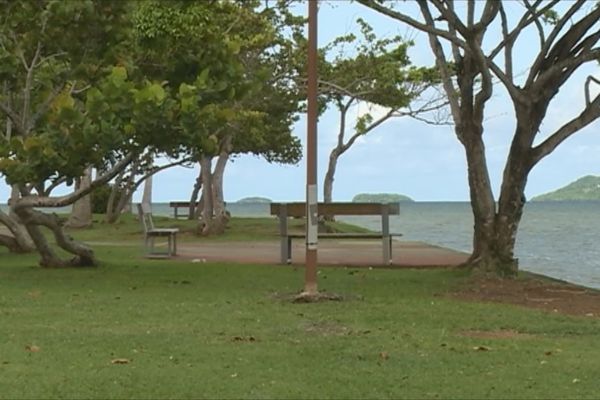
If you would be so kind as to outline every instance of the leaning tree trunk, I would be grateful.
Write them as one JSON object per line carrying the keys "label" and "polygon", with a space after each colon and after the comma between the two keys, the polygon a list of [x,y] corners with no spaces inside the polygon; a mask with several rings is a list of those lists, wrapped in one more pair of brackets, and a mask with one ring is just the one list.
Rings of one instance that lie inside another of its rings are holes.
{"label": "leaning tree trunk", "polygon": [[336,171],[337,163],[340,155],[341,155],[338,146],[331,151],[329,158],[328,167],[325,175],[323,189],[324,203],[332,203],[332,197],[334,178]]}
{"label": "leaning tree trunk", "polygon": [[0,234],[0,245],[3,245],[8,248],[10,252],[17,253],[25,253],[34,251],[35,247],[24,225],[15,216],[7,214],[0,210],[0,224],[2,224],[10,231],[11,235],[4,234]]}
{"label": "leaning tree trunk", "polygon": [[[200,168],[199,174],[194,184],[192,192],[190,198],[188,214],[188,219],[192,220],[193,219],[197,218],[198,211],[196,205],[200,191],[202,187],[202,168]],[[202,209],[199,204],[198,209]]]}
{"label": "leaning tree trunk", "polygon": [[214,212],[212,188],[212,157],[208,156],[202,156],[200,160],[202,181],[202,189],[203,205],[201,215],[198,223],[197,232],[202,235],[209,235],[213,233],[212,230],[213,226],[212,224]]}
{"label": "leaning tree trunk", "polygon": [[[91,195],[89,194],[82,197],[73,204],[71,214],[66,224],[69,228],[89,228],[92,224],[92,218]],[[83,188],[87,188],[90,186],[92,179],[92,168],[90,167],[85,170],[83,177],[81,177],[76,185],[76,189]]]}
{"label": "leaning tree trunk", "polygon": [[[0,243],[8,248],[10,252],[19,253],[25,253],[35,251],[35,246],[26,229],[22,222],[11,206],[8,215],[0,210],[0,224],[2,224],[10,231],[11,235],[2,235]],[[12,205],[16,203],[20,197],[19,186],[13,185],[11,189],[11,197],[8,203]]]}
{"label": "leaning tree trunk", "polygon": [[[37,211],[30,207],[21,207],[15,210],[24,223],[37,248],[42,258],[39,264],[43,267],[60,267],[75,266],[79,267],[88,266],[96,266],[97,262],[93,250],[86,246],[73,240],[70,236],[65,234],[63,230],[63,221],[55,214],[47,214]],[[53,234],[57,244],[60,248],[75,256],[68,260],[61,259],[48,243],[45,237],[41,232],[39,228],[41,226],[48,228]]]}

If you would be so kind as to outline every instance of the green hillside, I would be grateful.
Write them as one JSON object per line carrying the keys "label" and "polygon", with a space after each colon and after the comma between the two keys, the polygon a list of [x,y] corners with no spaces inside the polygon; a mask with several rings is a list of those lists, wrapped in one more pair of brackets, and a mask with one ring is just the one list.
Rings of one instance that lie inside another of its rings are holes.
{"label": "green hillside", "polygon": [[531,201],[579,201],[600,200],[600,176],[596,176],[588,175],[573,182],[564,187],[548,193],[533,197]]}
{"label": "green hillside", "polygon": [[352,201],[355,202],[382,203],[410,202],[413,202],[414,200],[407,196],[399,194],[387,193],[378,193],[376,194],[363,193],[355,195]]}

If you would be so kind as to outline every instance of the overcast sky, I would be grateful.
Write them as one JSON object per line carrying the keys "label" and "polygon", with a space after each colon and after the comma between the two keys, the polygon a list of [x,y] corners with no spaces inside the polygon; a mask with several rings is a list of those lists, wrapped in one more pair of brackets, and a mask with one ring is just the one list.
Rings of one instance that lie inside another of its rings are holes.
{"label": "overcast sky", "polygon": [[[389,121],[356,143],[339,161],[334,187],[334,200],[350,200],[355,194],[365,192],[385,192],[405,194],[419,201],[468,201],[468,190],[464,151],[454,134],[452,126],[433,126],[405,118]],[[305,195],[305,160],[296,166],[284,166],[273,164],[252,156],[241,156],[227,166],[224,183],[225,197],[228,202],[251,196],[264,196],[277,201],[302,200]],[[526,192],[527,198],[560,187],[584,175],[600,175],[600,125],[596,122],[575,135],[534,168],[529,178]],[[433,59],[425,37],[386,17],[377,14],[359,5],[341,1],[322,5],[319,14],[319,42],[323,45],[336,36],[356,30],[355,18],[361,17],[371,23],[379,35],[400,34],[414,38],[416,44],[409,53],[413,62],[418,65],[433,65]],[[501,85],[497,85],[486,110],[485,136],[490,174],[496,194],[500,185],[503,166],[514,127],[514,116],[511,103]],[[583,81],[587,75],[600,73],[597,64],[590,63],[568,82],[552,104],[542,128],[541,135],[549,134],[581,111],[584,103]],[[179,168],[164,171],[155,176],[153,201],[187,200],[198,171],[197,167],[193,169]],[[322,181],[329,152],[334,144],[338,121],[334,110],[324,115],[319,122],[318,145],[319,196],[322,196]],[[522,42],[516,54],[516,71],[523,71],[539,44],[534,40]],[[303,117],[294,128],[294,133],[304,141],[306,126]],[[3,184],[0,188],[0,197],[5,200],[8,196],[7,187]]]}

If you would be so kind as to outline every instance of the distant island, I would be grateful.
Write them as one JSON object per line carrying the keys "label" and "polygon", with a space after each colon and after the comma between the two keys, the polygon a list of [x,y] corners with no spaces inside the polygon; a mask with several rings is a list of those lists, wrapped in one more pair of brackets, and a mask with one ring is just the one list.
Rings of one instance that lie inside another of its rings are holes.
{"label": "distant island", "polygon": [[272,202],[272,200],[268,198],[262,197],[247,197],[239,200],[235,203],[242,203],[240,204],[251,203],[260,203],[267,204]]}
{"label": "distant island", "polygon": [[600,176],[596,176],[588,175],[577,180],[561,188],[554,191],[533,197],[531,201],[581,201],[600,200]]}
{"label": "distant island", "polygon": [[414,200],[407,196],[399,194],[387,193],[378,193],[374,194],[364,193],[360,193],[353,197],[352,202],[382,203],[412,202],[414,202]]}

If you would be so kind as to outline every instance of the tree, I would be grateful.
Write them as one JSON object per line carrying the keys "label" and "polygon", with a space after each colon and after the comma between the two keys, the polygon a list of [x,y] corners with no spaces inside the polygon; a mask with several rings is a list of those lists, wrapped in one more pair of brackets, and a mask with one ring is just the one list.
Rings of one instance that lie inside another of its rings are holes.
{"label": "tree", "polygon": [[[114,29],[122,21],[121,17],[128,4],[120,1],[84,1],[80,2],[28,1],[17,2],[2,0],[0,4],[0,63],[0,121],[6,129],[0,130],[3,157],[0,161],[4,167],[0,170],[4,175],[7,168],[14,170],[22,153],[29,151],[35,142],[32,138],[45,122],[49,111],[69,94],[76,94],[102,72],[97,63],[100,57],[114,62],[121,49],[122,30]],[[8,215],[1,213],[0,220],[11,232],[14,237],[3,237],[2,243],[8,246],[13,251],[25,251],[32,248],[31,242],[14,208],[21,196],[34,190],[45,191],[45,181],[35,181],[22,188],[16,183],[12,185],[11,211]],[[8,150],[17,148],[19,143],[26,143],[18,154]],[[38,164],[43,161],[34,157],[31,161]],[[79,43],[86,43],[85,49]]]}
{"label": "tree", "polygon": [[[412,66],[407,51],[413,42],[403,40],[400,36],[378,40],[371,26],[359,17],[358,22],[362,37],[360,41],[354,34],[340,37],[322,50],[322,60],[320,70],[320,90],[322,102],[335,107],[339,114],[340,127],[337,136],[337,143],[331,151],[323,185],[324,203],[332,202],[334,178],[339,158],[350,149],[359,137],[365,136],[390,119],[402,117],[414,117],[429,123],[443,123],[444,119],[434,116],[439,119],[427,119],[424,114],[438,111],[446,105],[445,97],[432,90],[426,94],[431,98],[426,98],[424,94],[439,82],[437,70],[429,68],[419,68]],[[371,108],[378,107],[384,110],[383,115],[376,117],[370,112],[359,115],[351,132],[348,126],[348,115],[351,109],[366,104]],[[346,55],[349,45],[355,45],[355,54]],[[338,53],[330,62],[327,54],[336,49]]]}
{"label": "tree", "polygon": [[[156,134],[155,126],[161,126],[166,132],[172,124],[165,120],[175,103],[158,84],[148,83],[139,88],[127,78],[127,73],[124,67],[116,67],[104,78],[87,91],[80,102],[68,95],[59,100],[48,114],[42,130],[32,130],[28,136],[13,140],[0,146],[0,169],[10,184],[18,184],[22,195],[12,207],[29,232],[41,257],[40,265],[48,267],[72,266],[91,266],[97,263],[92,248],[77,242],[63,232],[64,221],[55,214],[47,214],[34,208],[41,207],[62,207],[72,204],[88,194],[95,188],[108,182],[129,165],[136,155],[157,143],[172,146],[165,138]],[[43,182],[50,180],[56,182],[73,180],[82,175],[91,166],[104,172],[87,185],[81,185],[71,193],[63,196],[51,196],[51,187],[43,188]],[[50,229],[59,247],[74,256],[71,260],[62,260],[40,232],[40,225]],[[175,134],[167,134],[166,139],[174,138]]]}
{"label": "tree", "polygon": [[[240,1],[190,2],[173,1],[169,2],[149,2],[136,13],[136,33],[143,57],[139,64],[145,73],[158,79],[177,83],[181,107],[186,110],[188,117],[182,120],[182,127],[189,140],[187,147],[189,156],[201,165],[200,185],[196,185],[196,192],[202,187],[202,209],[198,229],[201,234],[221,233],[227,220],[223,198],[223,179],[225,166],[232,155],[246,153],[260,154],[271,160],[294,162],[298,160],[300,153],[299,141],[291,135],[290,129],[299,100],[289,101],[297,90],[280,69],[281,54],[288,50],[288,43],[282,39],[281,12],[285,7],[259,9],[260,1]],[[207,53],[205,43],[218,41],[223,45]]]}
{"label": "tree", "polygon": [[[585,108],[564,125],[545,136],[540,136],[541,127],[551,102],[559,91],[580,67],[600,57],[599,39],[600,9],[595,3],[580,0],[561,4],[557,1],[513,2],[490,0],[483,2],[471,0],[457,8],[452,0],[418,1],[422,20],[397,10],[393,5],[377,0],[358,0],[362,4],[426,33],[449,99],[457,137],[464,147],[468,166],[468,178],[474,222],[473,252],[467,264],[478,270],[489,271],[505,276],[514,276],[518,270],[518,263],[514,256],[514,248],[525,201],[524,191],[529,173],[542,159],[550,154],[564,141],[600,117],[600,96],[591,97],[587,84],[581,84],[586,94]],[[494,90],[494,77],[502,83],[513,103],[516,125],[505,166],[498,201],[493,196],[486,160],[484,138],[484,110]],[[531,29],[539,38],[539,49],[535,52],[519,53],[520,60],[531,54],[527,74],[522,77],[514,72],[514,57],[519,41]],[[508,5],[521,7],[519,14],[507,12]]]}

